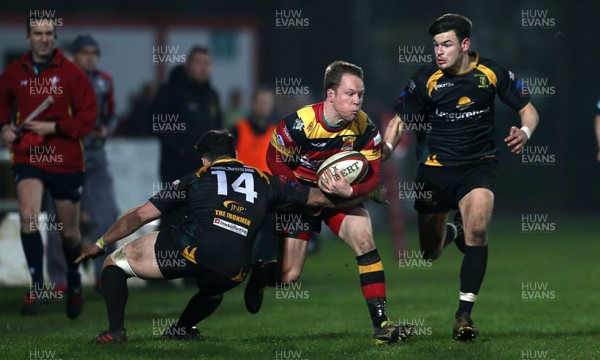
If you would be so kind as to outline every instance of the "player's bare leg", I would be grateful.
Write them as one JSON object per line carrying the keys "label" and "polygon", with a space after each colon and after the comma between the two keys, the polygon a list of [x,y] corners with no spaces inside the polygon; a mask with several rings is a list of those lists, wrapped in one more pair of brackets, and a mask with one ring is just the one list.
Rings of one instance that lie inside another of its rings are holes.
{"label": "player's bare leg", "polygon": [[127,279],[134,276],[144,279],[160,279],[164,278],[156,262],[154,247],[159,232],[152,232],[124,245],[107,257],[104,263],[102,275],[103,290],[109,321],[109,329],[100,333],[91,342],[96,344],[115,343],[125,342],[126,334],[124,326],[124,314],[128,296]]}
{"label": "player's bare leg", "polygon": [[79,219],[80,203],[67,200],[54,200],[54,206],[58,221],[62,224],[62,229],[61,233],[62,241],[62,247],[67,267],[67,288],[66,313],[69,318],[74,319],[78,317],[82,310],[83,303],[81,281],[81,276],[79,270],[79,265],[75,264],[75,260],[81,255],[81,236],[79,228]]}
{"label": "player's bare leg", "polygon": [[259,312],[262,305],[265,286],[282,286],[296,281],[300,277],[308,250],[308,241],[296,238],[286,237],[281,237],[277,239],[279,243],[278,250],[278,260],[264,263],[260,260],[252,266],[252,271],[244,292],[244,300],[248,312],[255,314]]}
{"label": "player's bare leg", "polygon": [[[158,232],[152,232],[141,236],[141,237],[126,244],[115,252],[122,250],[124,255],[131,270],[128,277],[134,276],[145,280],[158,279],[163,279],[164,277],[157,264],[154,250]],[[112,265],[122,267],[119,263],[122,256],[120,254],[106,258],[103,267],[105,269]]]}
{"label": "player's bare leg", "polygon": [[483,246],[487,245],[487,230],[491,221],[494,203],[494,195],[490,190],[482,188],[476,188],[471,191],[460,200],[459,205],[461,213],[463,217],[463,223],[465,235],[465,241],[467,246]]}
{"label": "player's bare leg", "polygon": [[281,268],[280,272],[281,276],[280,280],[282,284],[289,284],[298,280],[302,272],[308,250],[308,241],[296,238],[285,237],[282,242],[281,252],[282,256],[279,262]]}
{"label": "player's bare leg", "polygon": [[17,190],[19,205],[20,233],[21,241],[31,277],[30,291],[25,296],[21,311],[21,315],[30,315],[37,314],[40,305],[35,296],[36,291],[42,291],[44,287],[43,266],[43,254],[44,252],[42,240],[38,227],[38,219],[41,208],[42,197],[44,188],[42,183],[39,179],[27,178],[17,182]]}
{"label": "player's bare leg", "polygon": [[382,262],[373,239],[372,228],[369,213],[363,207],[355,207],[348,211],[342,221],[337,235],[344,240],[355,252],[357,261],[362,292],[367,304],[372,321],[375,345],[388,344],[404,340],[411,336],[415,327],[411,324],[394,325],[388,318],[386,308],[386,294],[384,270]]}
{"label": "player's bare leg", "polygon": [[492,215],[494,200],[494,195],[489,189],[477,188],[472,190],[460,200],[459,205],[463,220],[464,233],[466,245],[460,275],[460,299],[458,308],[455,315],[456,321],[453,329],[454,339],[464,341],[475,339],[478,333],[471,319],[471,314],[473,306],[479,291],[486,271],[488,250],[487,243],[487,231]]}
{"label": "player's bare leg", "polygon": [[429,260],[435,260],[441,255],[444,244],[444,240],[446,236],[447,227],[446,224],[448,220],[448,212],[444,213],[438,213],[432,214],[422,213],[418,213],[418,223],[420,247],[423,252],[423,258]]}

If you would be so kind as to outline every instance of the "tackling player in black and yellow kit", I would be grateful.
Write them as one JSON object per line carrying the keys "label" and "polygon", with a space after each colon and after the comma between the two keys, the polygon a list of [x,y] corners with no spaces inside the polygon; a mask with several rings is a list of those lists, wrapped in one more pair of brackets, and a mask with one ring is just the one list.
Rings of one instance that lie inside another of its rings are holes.
{"label": "tackling player in black and yellow kit", "polygon": [[[109,320],[109,329],[101,333],[91,341],[97,344],[125,342],[124,312],[128,294],[126,281],[128,277],[138,277],[144,279],[173,279],[188,276],[195,276],[199,291],[192,298],[176,324],[166,332],[164,336],[194,338],[200,336],[194,325],[210,315],[219,305],[225,292],[243,282],[250,267],[250,254],[253,244],[267,211],[302,208],[307,205],[318,207],[334,207],[333,203],[317,189],[301,188],[281,177],[272,177],[255,168],[249,167],[235,159],[234,139],[226,130],[213,130],[206,133],[197,144],[197,149],[201,156],[204,167],[172,183],[173,187],[161,190],[144,204],[131,210],[120,219],[89,249],[78,259],[77,263],[97,256],[104,251],[105,247],[131,234],[145,224],[186,205],[188,211],[186,218],[179,226],[147,234],[119,248],[105,260],[102,276],[103,289]],[[339,178],[338,185],[349,186],[346,181]],[[340,205],[345,206],[356,204],[355,200]]]}
{"label": "tackling player in black and yellow kit", "polygon": [[[386,159],[397,144],[406,123],[419,122],[428,126],[413,126],[427,131],[417,133],[418,142],[417,153],[419,165],[415,182],[423,186],[422,190],[430,194],[428,201],[416,201],[421,249],[425,258],[433,260],[440,256],[444,246],[454,241],[464,253],[460,276],[460,299],[453,330],[454,339],[464,341],[474,339],[478,334],[470,315],[485,273],[487,262],[487,230],[492,214],[496,176],[496,158],[499,150],[494,143],[494,99],[497,94],[502,101],[518,113],[521,119],[522,128],[511,127],[505,141],[513,153],[519,153],[537,126],[538,115],[521,83],[514,74],[492,60],[483,58],[469,50],[472,22],[465,17],[455,14],[447,14],[435,20],[428,30],[434,42],[436,64],[427,65],[418,70],[401,94],[395,110],[397,115],[390,123],[384,135],[386,144],[382,158]],[[447,224],[449,211],[458,207],[459,211],[453,223]]]}

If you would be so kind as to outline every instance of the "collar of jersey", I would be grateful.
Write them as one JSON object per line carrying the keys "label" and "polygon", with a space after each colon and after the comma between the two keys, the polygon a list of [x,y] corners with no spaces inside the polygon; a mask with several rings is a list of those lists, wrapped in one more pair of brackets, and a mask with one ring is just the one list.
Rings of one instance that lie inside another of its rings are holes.
{"label": "collar of jersey", "polygon": [[200,174],[207,170],[210,167],[216,164],[226,162],[235,162],[239,163],[243,165],[243,163],[237,159],[233,158],[223,158],[225,159],[220,159],[210,164],[202,166],[197,172],[196,170],[196,176],[200,176]]}
{"label": "collar of jersey", "polygon": [[468,56],[473,55],[475,56],[475,60],[473,64],[466,70],[460,73],[453,75],[454,76],[462,76],[470,72],[475,69],[478,65],[479,61],[479,56],[477,52],[468,51]]}
{"label": "collar of jersey", "polygon": [[214,165],[218,163],[229,162],[233,161],[241,164],[243,163],[239,160],[234,158],[225,158],[217,160],[210,164],[210,166]]}

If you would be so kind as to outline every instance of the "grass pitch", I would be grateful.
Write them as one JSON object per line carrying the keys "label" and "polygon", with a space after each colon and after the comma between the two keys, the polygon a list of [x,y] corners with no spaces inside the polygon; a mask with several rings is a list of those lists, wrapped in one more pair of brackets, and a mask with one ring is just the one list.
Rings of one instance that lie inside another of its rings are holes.
{"label": "grass pitch", "polygon": [[[108,327],[102,298],[91,289],[87,289],[84,313],[77,321],[66,319],[63,302],[50,303],[35,317],[21,317],[18,312],[24,288],[1,288],[0,295],[2,306],[0,310],[1,326],[0,359],[146,359],[187,358],[210,359],[565,359],[600,359],[599,331],[600,285],[600,245],[596,224],[592,221],[559,221],[554,231],[546,234],[522,233],[519,222],[494,223],[490,233],[490,257],[485,281],[473,313],[480,335],[474,343],[453,342],[450,334],[458,295],[458,278],[461,257],[454,247],[447,248],[441,258],[431,264],[415,261],[400,263],[394,260],[388,236],[381,235],[376,238],[386,271],[389,316],[396,322],[411,321],[418,324],[418,334],[406,343],[377,347],[372,344],[370,320],[359,286],[356,264],[351,250],[337,239],[327,239],[318,253],[308,258],[301,281],[292,288],[267,289],[262,311],[256,315],[247,314],[243,304],[243,285],[226,294],[222,306],[199,326],[203,339],[195,342],[163,341],[158,334],[177,317],[194,291],[177,287],[172,289],[131,288],[125,317],[129,341],[124,345],[94,346],[87,343],[99,330]],[[409,255],[416,254],[416,234],[409,233]]]}

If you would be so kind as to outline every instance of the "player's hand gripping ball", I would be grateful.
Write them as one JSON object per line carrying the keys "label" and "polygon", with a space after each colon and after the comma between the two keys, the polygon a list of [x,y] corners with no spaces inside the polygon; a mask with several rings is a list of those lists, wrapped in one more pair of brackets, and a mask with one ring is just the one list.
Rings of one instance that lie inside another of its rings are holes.
{"label": "player's hand gripping ball", "polygon": [[365,156],[359,152],[355,151],[344,151],[333,155],[323,162],[317,171],[316,176],[317,182],[320,187],[322,184],[322,176],[325,171],[329,171],[337,181],[339,176],[336,174],[334,169],[337,169],[351,186],[353,184],[360,183],[364,178],[368,171],[369,167],[368,162]]}

